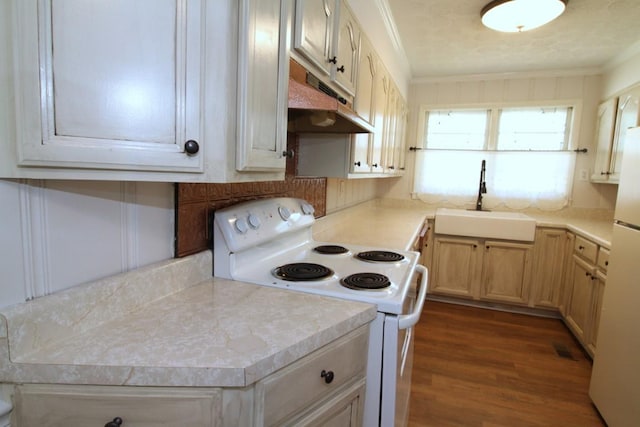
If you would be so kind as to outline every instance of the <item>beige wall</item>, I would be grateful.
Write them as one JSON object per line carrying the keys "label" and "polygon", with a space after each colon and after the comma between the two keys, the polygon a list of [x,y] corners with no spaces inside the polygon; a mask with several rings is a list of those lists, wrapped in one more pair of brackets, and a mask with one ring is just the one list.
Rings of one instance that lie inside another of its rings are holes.
{"label": "beige wall", "polygon": [[385,187],[382,184],[386,181],[394,180],[394,178],[376,179],[349,179],[327,178],[326,207],[327,214],[335,212],[341,209],[383,196],[383,191]]}
{"label": "beige wall", "polygon": [[[479,76],[465,79],[416,82],[411,85],[409,101],[410,113],[408,127],[408,146],[417,145],[417,127],[419,110],[421,105],[445,105],[449,107],[476,104],[498,102],[511,103],[535,101],[580,100],[582,104],[581,118],[578,130],[578,147],[590,149],[587,154],[579,154],[577,158],[571,207],[613,209],[618,187],[604,184],[593,184],[588,181],[580,180],[580,172],[585,170],[589,172],[595,160],[594,133],[597,107],[602,97],[602,75],[525,76],[494,76]],[[408,152],[407,171],[405,176],[400,180],[384,183],[384,197],[406,199],[411,197],[412,184],[415,158],[415,152]]]}

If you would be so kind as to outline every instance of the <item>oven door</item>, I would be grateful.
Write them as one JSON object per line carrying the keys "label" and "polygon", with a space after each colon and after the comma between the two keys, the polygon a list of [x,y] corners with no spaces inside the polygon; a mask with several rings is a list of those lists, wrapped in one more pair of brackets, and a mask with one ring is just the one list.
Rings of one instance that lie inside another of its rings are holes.
{"label": "oven door", "polygon": [[383,376],[383,382],[381,408],[381,419],[380,426],[385,427],[401,427],[406,426],[408,421],[413,357],[414,328],[420,317],[424,304],[427,287],[427,269],[420,265],[416,265],[416,272],[421,274],[420,287],[416,290],[416,276],[412,279],[410,290],[404,303],[403,312],[408,314],[397,316],[388,316],[385,320]]}

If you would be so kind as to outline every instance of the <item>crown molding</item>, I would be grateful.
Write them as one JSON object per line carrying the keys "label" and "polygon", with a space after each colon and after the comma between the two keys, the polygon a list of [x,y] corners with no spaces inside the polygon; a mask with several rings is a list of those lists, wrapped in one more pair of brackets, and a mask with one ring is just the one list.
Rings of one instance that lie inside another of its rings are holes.
{"label": "crown molding", "polygon": [[410,83],[415,84],[450,82],[460,82],[469,81],[519,79],[528,78],[544,78],[563,77],[578,76],[599,75],[604,74],[604,69],[599,67],[597,68],[568,69],[516,72],[492,73],[461,75],[439,76],[429,76],[413,78]]}
{"label": "crown molding", "polygon": [[392,12],[389,5],[388,0],[374,0],[375,3],[379,10],[380,14],[382,18],[388,34],[395,50],[397,50],[402,56],[406,60],[407,56],[394,20]]}

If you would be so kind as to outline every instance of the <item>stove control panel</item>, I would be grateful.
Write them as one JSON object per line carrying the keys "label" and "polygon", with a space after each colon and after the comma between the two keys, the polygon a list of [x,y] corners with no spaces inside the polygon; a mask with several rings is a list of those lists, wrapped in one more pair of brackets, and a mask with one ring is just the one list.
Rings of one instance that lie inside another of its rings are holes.
{"label": "stove control panel", "polygon": [[295,198],[273,198],[271,199],[263,199],[242,203],[218,210],[214,215],[214,246],[223,243],[230,252],[237,252],[262,243],[302,230],[310,234],[312,225],[315,221],[313,206],[304,200]]}

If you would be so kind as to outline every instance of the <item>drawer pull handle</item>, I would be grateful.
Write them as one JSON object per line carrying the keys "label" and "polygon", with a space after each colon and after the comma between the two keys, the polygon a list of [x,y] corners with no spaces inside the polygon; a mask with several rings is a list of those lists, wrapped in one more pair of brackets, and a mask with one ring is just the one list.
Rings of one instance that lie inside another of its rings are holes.
{"label": "drawer pull handle", "polygon": [[328,384],[332,382],[334,378],[334,373],[335,372],[331,371],[322,370],[321,375],[322,378],[324,378],[326,384],[327,383]]}
{"label": "drawer pull handle", "polygon": [[106,423],[104,427],[118,427],[122,425],[123,423],[123,422],[122,418],[119,417],[115,417],[113,420],[107,423]]}
{"label": "drawer pull handle", "polygon": [[581,251],[585,249],[585,247],[584,246],[580,246],[577,248]]}
{"label": "drawer pull handle", "polygon": [[606,260],[604,264],[606,265],[604,266],[607,266],[609,265],[609,262],[607,261]]}

